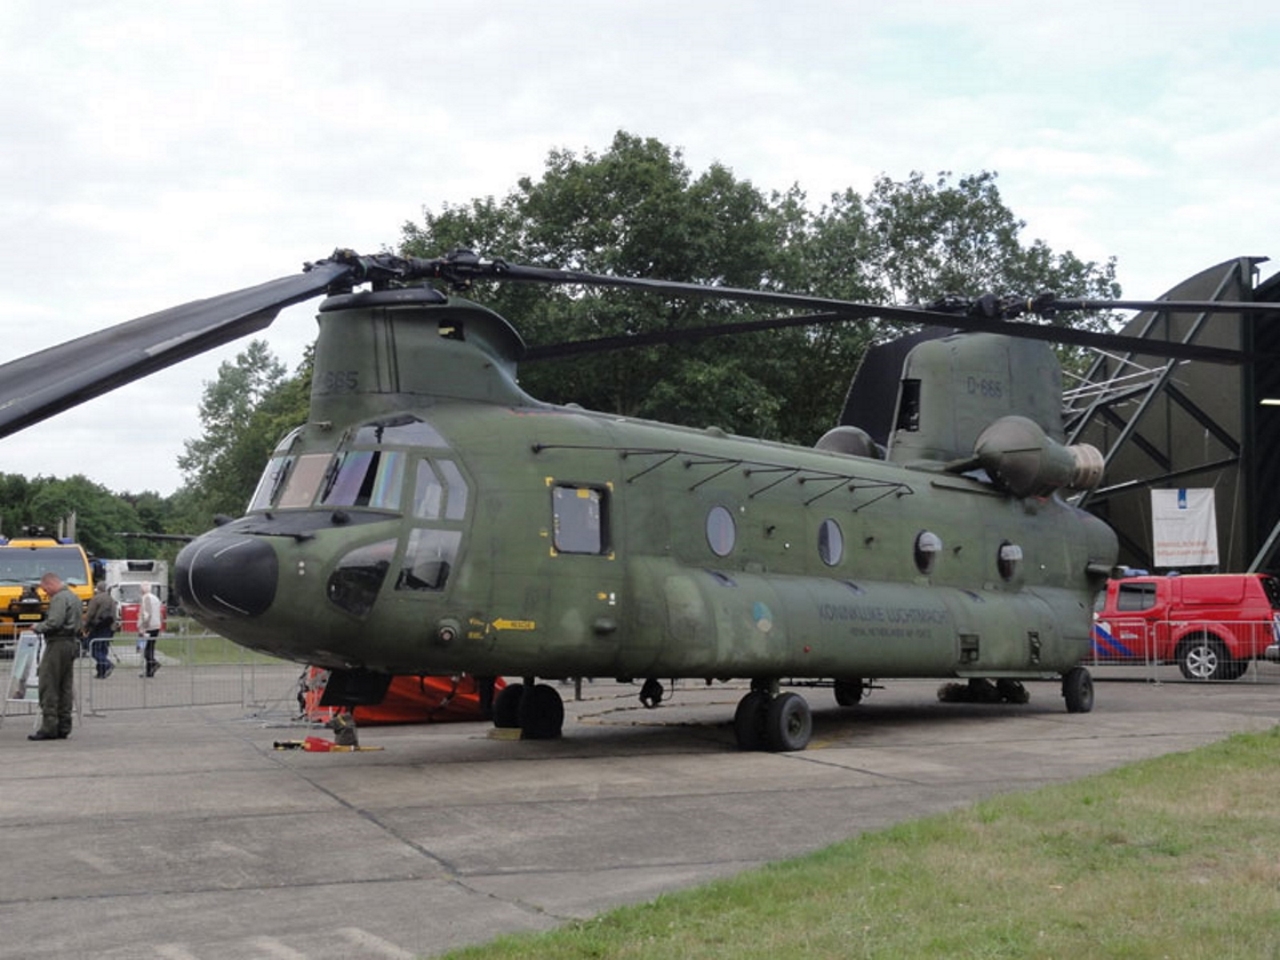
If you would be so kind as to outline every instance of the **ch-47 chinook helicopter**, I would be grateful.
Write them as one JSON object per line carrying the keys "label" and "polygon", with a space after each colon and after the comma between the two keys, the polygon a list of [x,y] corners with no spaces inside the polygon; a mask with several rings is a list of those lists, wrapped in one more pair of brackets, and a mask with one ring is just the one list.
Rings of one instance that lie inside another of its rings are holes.
{"label": "ch-47 chinook helicopter", "polygon": [[[279,442],[245,515],[196,538],[176,557],[175,588],[195,619],[248,648],[331,669],[331,702],[378,702],[392,675],[465,673],[524,678],[505,687],[493,705],[494,721],[535,739],[559,736],[565,711],[557,690],[538,678],[605,676],[644,681],[640,698],[654,706],[667,679],[750,679],[732,724],[743,749],[802,750],[812,734],[811,709],[791,685],[831,685],[841,706],[857,703],[874,677],[929,677],[978,682],[1015,695],[1021,679],[1060,679],[1067,711],[1088,712],[1093,705],[1093,682],[1080,662],[1089,650],[1093,599],[1117,561],[1117,539],[1106,525],[1057,495],[1097,483],[1103,463],[1096,449],[1062,445],[1060,368],[1046,340],[1097,344],[1225,362],[1241,360],[1235,352],[1009,321],[1026,311],[1175,307],[1167,301],[950,302],[929,308],[885,307],[788,294],[594,275],[481,260],[464,251],[430,260],[336,252],[299,274],[139,318],[0,367],[0,436],[271,322],[281,308],[322,294],[309,420]],[[916,346],[904,367],[887,458],[857,428],[836,427],[812,449],[547,404],[523,393],[515,373],[526,347],[510,323],[481,305],[437,291],[431,280],[463,288],[485,279],[634,287],[669,297],[721,297],[823,312],[763,322],[765,326],[878,317],[973,330]],[[1176,304],[1205,311],[1262,309],[1261,304]]]}

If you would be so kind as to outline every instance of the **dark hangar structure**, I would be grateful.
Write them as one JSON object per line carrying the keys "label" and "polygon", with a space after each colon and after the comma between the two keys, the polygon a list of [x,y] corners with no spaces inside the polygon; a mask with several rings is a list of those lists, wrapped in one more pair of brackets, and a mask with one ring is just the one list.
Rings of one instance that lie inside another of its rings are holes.
{"label": "dark hangar structure", "polygon": [[1119,534],[1122,564],[1153,570],[1151,489],[1157,488],[1212,488],[1218,525],[1219,571],[1280,570],[1280,274],[1258,283],[1263,257],[1241,257],[1212,266],[1175,286],[1161,299],[1277,302],[1277,312],[1250,315],[1161,312],[1144,312],[1131,319],[1122,332],[1154,341],[1173,341],[1234,350],[1243,355],[1240,363],[1174,360],[1135,353],[1097,353],[1083,381],[1065,391],[1067,443],[1089,442],[1103,452],[1106,465],[1103,485],[1081,497],[1078,503],[1107,521]]}

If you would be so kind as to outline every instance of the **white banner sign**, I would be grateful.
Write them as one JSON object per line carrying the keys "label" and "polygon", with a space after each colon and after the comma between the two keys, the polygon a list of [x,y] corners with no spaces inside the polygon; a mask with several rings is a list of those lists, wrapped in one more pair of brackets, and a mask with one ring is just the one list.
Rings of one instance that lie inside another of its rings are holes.
{"label": "white banner sign", "polygon": [[1153,538],[1153,562],[1156,567],[1174,568],[1193,566],[1215,566],[1219,563],[1214,490],[1205,488],[1204,489],[1152,490]]}

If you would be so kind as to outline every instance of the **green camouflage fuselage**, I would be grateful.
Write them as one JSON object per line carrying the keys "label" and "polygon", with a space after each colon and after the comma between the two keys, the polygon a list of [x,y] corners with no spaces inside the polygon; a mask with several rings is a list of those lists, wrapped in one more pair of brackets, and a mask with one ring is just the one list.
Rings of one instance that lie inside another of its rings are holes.
{"label": "green camouflage fuselage", "polygon": [[524,394],[514,380],[520,341],[504,320],[464,300],[435,304],[371,294],[333,299],[322,307],[310,419],[279,446],[249,513],[189,544],[175,565],[179,592],[195,618],[243,645],[309,664],[403,674],[735,678],[1036,677],[1062,674],[1089,652],[1093,596],[1116,557],[1115,537],[1103,523],[1053,496],[1016,498],[977,478],[919,467],[542,404]]}

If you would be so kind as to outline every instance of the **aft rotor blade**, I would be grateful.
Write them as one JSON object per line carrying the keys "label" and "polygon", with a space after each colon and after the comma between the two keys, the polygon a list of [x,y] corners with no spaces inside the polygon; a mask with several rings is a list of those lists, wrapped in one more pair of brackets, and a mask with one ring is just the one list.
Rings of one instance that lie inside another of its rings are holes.
{"label": "aft rotor blade", "polygon": [[[790,293],[650,279],[619,277],[578,271],[517,265],[498,260],[485,262],[469,256],[403,262],[417,275],[447,278],[457,284],[479,279],[504,280],[633,289],[660,294],[719,299],[823,310],[829,316],[811,322],[829,322],[873,318],[911,323],[949,326],[961,330],[991,332],[1058,343],[1132,352],[1147,355],[1236,365],[1248,359],[1240,350],[1173,341],[1148,339],[1060,326],[1015,322],[963,311],[951,312],[918,307],[876,305]],[[1132,309],[1174,312],[1274,312],[1275,304],[1202,301],[1157,301],[1051,300],[1040,298],[1034,305],[1044,309],[1098,311],[1112,309]],[[720,333],[715,326],[670,334],[665,343],[747,331],[743,328],[766,329],[797,324],[790,319],[773,319],[751,324],[729,324]],[[620,348],[617,338],[607,338],[609,345],[589,346],[593,340],[530,349],[529,360]]]}
{"label": "aft rotor blade", "polygon": [[97,396],[270,325],[280,310],[323,293],[331,285],[354,271],[350,264],[322,261],[303,273],[175,307],[109,327],[0,365],[0,438]]}
{"label": "aft rotor blade", "polygon": [[[909,322],[950,327],[957,330],[992,333],[1144,355],[1227,364],[1241,364],[1247,356],[1239,350],[1172,341],[1156,340],[1096,331],[920,310],[913,310]],[[523,360],[529,362],[652,345],[690,342],[708,338],[798,326],[813,326],[868,318],[866,313],[830,312],[626,335],[527,347]]]}
{"label": "aft rotor blade", "polygon": [[1048,307],[1056,311],[1075,311],[1136,310],[1145,312],[1212,313],[1247,312],[1280,312],[1280,304],[1273,302],[1245,301],[1159,300],[1103,300],[1066,298],[1045,301]]}

